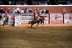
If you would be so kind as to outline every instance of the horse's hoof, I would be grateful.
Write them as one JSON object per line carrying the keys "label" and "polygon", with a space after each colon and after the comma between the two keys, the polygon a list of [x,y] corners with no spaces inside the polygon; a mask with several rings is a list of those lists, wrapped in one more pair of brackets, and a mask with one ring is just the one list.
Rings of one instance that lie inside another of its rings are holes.
{"label": "horse's hoof", "polygon": [[32,28],[32,27],[31,26],[31,28]]}

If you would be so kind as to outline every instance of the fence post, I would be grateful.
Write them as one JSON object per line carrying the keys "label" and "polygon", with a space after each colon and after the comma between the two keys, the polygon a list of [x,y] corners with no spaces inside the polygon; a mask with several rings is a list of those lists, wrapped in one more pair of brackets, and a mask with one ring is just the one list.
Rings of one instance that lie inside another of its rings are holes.
{"label": "fence post", "polygon": [[48,20],[49,25],[50,23],[50,12],[47,14],[49,15]]}
{"label": "fence post", "polygon": [[34,12],[34,20],[36,17],[36,12]]}
{"label": "fence post", "polygon": [[64,23],[64,12],[63,14],[63,25]]}

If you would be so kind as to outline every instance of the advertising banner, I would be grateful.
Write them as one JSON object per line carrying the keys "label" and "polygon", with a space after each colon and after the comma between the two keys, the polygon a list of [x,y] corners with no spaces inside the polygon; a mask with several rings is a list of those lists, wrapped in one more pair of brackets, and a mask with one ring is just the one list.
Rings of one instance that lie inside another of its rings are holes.
{"label": "advertising banner", "polygon": [[62,24],[63,22],[63,14],[59,13],[51,13],[50,16],[50,24]]}
{"label": "advertising banner", "polygon": [[0,24],[3,25],[3,21],[1,20],[0,19]]}
{"label": "advertising banner", "polygon": [[72,14],[66,13],[68,14],[64,14],[64,21],[65,25],[67,23],[72,23]]}
{"label": "advertising banner", "polygon": [[19,26],[21,23],[21,16],[16,16],[15,19],[15,26]]}

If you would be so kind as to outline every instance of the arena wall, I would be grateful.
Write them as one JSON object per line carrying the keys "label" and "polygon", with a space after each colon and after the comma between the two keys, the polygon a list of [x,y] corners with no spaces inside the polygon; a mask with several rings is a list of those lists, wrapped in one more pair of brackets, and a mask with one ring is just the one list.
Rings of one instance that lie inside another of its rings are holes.
{"label": "arena wall", "polygon": [[44,8],[48,10],[52,13],[61,13],[63,9],[64,7],[68,13],[71,11],[72,11],[72,6],[70,5],[71,6],[67,6],[63,5],[65,6],[61,5],[63,6],[57,6],[59,5],[55,6],[50,5],[52,6],[48,5],[48,6],[39,5],[41,6],[37,5],[39,6],[33,5],[18,5],[20,6],[16,5],[9,5],[7,6],[0,6],[0,8],[4,8],[2,9],[7,8],[8,9],[9,8],[13,9],[14,7],[14,9],[18,7],[21,9],[23,8],[24,9],[26,8],[30,9],[30,7],[33,11],[35,8],[45,9]]}

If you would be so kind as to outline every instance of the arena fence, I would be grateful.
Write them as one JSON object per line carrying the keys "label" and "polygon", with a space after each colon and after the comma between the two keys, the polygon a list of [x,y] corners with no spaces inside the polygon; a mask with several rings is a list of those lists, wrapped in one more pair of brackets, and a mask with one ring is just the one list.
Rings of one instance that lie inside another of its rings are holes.
{"label": "arena fence", "polygon": [[[45,19],[44,21],[45,24],[71,24],[72,23],[72,14],[69,13],[63,14],[62,13],[47,13],[47,14],[44,14],[44,13],[40,15],[41,17],[44,16]],[[37,15],[37,13],[25,13],[21,15],[20,14],[13,14],[11,13],[11,14],[8,14],[9,20],[8,20],[8,24],[12,24],[12,19],[11,18],[13,15],[17,16],[15,17],[15,26],[17,26],[20,25],[21,23],[28,23],[30,21],[36,18]],[[0,20],[0,24],[3,24],[3,21],[2,20]],[[3,13],[2,13],[3,14]],[[2,15],[3,16],[3,15]]]}
{"label": "arena fence", "polygon": [[[67,14],[57,13],[50,13],[44,14],[44,13],[40,15],[42,17],[43,15],[45,19],[44,22],[46,24],[68,24],[72,23],[72,14],[66,13]],[[27,23],[32,20],[35,19],[36,15],[37,17],[37,13],[32,13],[28,14],[25,14],[19,17],[18,19],[20,18],[21,23],[19,25],[22,23]],[[18,21],[18,22],[19,22],[20,21]],[[17,22],[17,24],[18,24],[18,23]]]}

